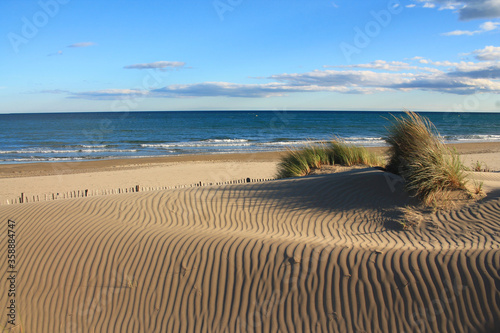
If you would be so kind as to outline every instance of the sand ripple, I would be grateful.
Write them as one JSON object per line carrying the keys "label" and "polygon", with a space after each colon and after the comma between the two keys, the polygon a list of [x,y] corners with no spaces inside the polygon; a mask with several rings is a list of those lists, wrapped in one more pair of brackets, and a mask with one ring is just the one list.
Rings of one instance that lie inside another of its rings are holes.
{"label": "sand ripple", "polygon": [[[16,220],[18,266],[17,309],[25,332],[151,332],[206,331],[257,332],[280,331],[331,332],[491,332],[500,330],[500,196],[495,194],[476,204],[453,211],[430,214],[416,230],[404,232],[388,228],[388,222],[399,217],[398,208],[414,203],[402,190],[402,183],[375,169],[362,169],[343,173],[261,183],[127,194],[0,207],[1,221]],[[6,249],[6,222],[0,226],[1,248]],[[0,303],[4,309],[9,299],[2,290]]]}

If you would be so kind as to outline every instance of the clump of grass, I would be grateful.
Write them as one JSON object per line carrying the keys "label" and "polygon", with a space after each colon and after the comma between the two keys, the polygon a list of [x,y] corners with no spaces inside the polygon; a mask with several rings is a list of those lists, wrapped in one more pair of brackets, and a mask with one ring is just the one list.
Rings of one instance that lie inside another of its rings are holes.
{"label": "clump of grass", "polygon": [[383,162],[382,158],[375,154],[368,151],[363,147],[359,147],[351,145],[340,139],[336,139],[328,144],[315,145],[311,144],[303,149],[295,150],[289,150],[287,155],[283,157],[278,167],[277,178],[283,178],[304,176],[310,174],[314,169],[319,169],[324,165],[333,165],[338,164],[348,166],[359,165],[378,166],[382,166]]}
{"label": "clump of grass", "polygon": [[475,181],[473,183],[473,189],[472,193],[478,197],[484,196],[485,194],[483,188],[484,182],[480,181],[481,182]]}
{"label": "clump of grass", "polygon": [[475,172],[489,172],[489,169],[485,162],[476,161],[476,163],[473,163],[472,166],[471,170]]}
{"label": "clump of grass", "polygon": [[319,169],[323,165],[330,165],[330,156],[325,148],[324,144],[316,145],[311,144],[302,150],[302,154],[304,155],[307,162],[311,169]]}
{"label": "clump of grass", "polygon": [[384,139],[389,145],[389,162],[386,169],[391,172],[401,175],[407,182],[407,190],[414,192],[416,196],[421,198],[427,205],[436,204],[441,196],[446,197],[447,192],[456,190],[467,191],[465,186],[466,180],[465,168],[461,161],[457,151],[448,149],[441,140],[434,126],[428,119],[408,110],[405,117],[394,117],[392,125],[388,129],[388,136]]}
{"label": "clump of grass", "polygon": [[379,166],[385,165],[382,158],[374,153],[368,151],[365,147],[361,147],[346,143],[346,142],[340,139],[334,139],[330,144],[329,149],[332,156],[332,160],[337,164],[348,166],[358,165]]}
{"label": "clump of grass", "polygon": [[302,150],[289,150],[287,156],[283,157],[278,167],[278,172],[277,177],[280,178],[296,177],[308,175],[311,171],[311,167],[308,162],[306,155]]}

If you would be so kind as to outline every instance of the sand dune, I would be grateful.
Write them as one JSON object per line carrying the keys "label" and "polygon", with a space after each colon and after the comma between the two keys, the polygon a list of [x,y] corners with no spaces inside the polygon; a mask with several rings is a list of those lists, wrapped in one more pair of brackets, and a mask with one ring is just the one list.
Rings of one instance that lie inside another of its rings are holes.
{"label": "sand dune", "polygon": [[[424,214],[420,226],[412,231],[397,231],[390,227],[402,215],[399,208],[415,203],[402,189],[402,181],[376,169],[359,169],[340,173],[259,183],[170,190],[4,206],[0,206],[0,219],[16,221],[17,259],[17,329],[27,332],[266,332],[270,331],[343,332],[490,332],[500,331],[500,207],[499,174],[482,174],[491,193],[483,200],[457,210]],[[0,225],[1,249],[7,248],[7,224]],[[5,310],[10,298],[2,290],[0,304]]]}

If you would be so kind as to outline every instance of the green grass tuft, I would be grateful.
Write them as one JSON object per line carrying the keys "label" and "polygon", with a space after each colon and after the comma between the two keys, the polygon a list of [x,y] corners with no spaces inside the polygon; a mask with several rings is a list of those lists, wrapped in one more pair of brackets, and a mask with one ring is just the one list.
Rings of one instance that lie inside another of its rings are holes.
{"label": "green grass tuft", "polygon": [[361,147],[349,144],[342,140],[337,138],[330,143],[330,155],[331,153],[336,164],[348,166],[358,165],[379,166],[383,166],[384,162],[382,158],[374,153],[368,151],[365,147]]}
{"label": "green grass tuft", "polygon": [[316,145],[311,144],[303,149],[295,150],[289,150],[287,155],[283,157],[278,167],[277,178],[283,178],[304,176],[309,174],[316,169],[320,169],[322,165],[333,165],[338,164],[348,166],[360,165],[379,166],[383,165],[383,159],[377,155],[368,151],[363,147],[359,147],[349,144],[339,139],[335,139],[327,145],[324,144]]}
{"label": "green grass tuft", "polygon": [[484,162],[476,161],[476,163],[473,163],[471,168],[468,169],[475,172],[488,172],[490,171],[488,167]]}
{"label": "green grass tuft", "polygon": [[460,157],[456,151],[448,149],[441,140],[434,126],[428,119],[413,112],[406,112],[406,117],[394,118],[392,126],[388,128],[388,135],[385,139],[390,146],[389,153],[389,162],[386,169],[391,172],[401,175],[407,182],[406,188],[429,205],[435,203],[441,197],[447,197],[447,192],[456,190],[467,191],[465,186],[466,180],[465,168],[461,161]]}
{"label": "green grass tuft", "polygon": [[277,177],[280,178],[296,177],[308,175],[312,171],[305,154],[300,150],[289,150],[287,156],[283,157],[278,167],[278,172]]}

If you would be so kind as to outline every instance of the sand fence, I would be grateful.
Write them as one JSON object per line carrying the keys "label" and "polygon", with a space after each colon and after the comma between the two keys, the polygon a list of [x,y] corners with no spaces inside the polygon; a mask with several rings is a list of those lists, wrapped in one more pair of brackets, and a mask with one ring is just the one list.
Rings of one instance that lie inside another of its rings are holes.
{"label": "sand fence", "polygon": [[50,193],[38,194],[22,193],[17,197],[10,199],[1,201],[0,205],[4,205],[26,203],[64,199],[80,198],[97,196],[142,192],[164,190],[188,188],[194,187],[215,186],[251,183],[262,182],[274,180],[276,178],[264,178],[258,179],[248,178],[239,179],[220,182],[203,182],[201,181],[193,184],[169,186],[155,186],[149,187],[137,185],[133,187],[129,187],[109,189],[89,189],[75,190],[66,192]]}

